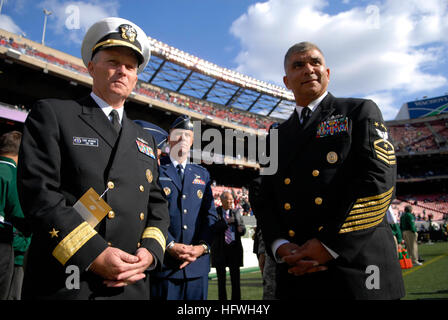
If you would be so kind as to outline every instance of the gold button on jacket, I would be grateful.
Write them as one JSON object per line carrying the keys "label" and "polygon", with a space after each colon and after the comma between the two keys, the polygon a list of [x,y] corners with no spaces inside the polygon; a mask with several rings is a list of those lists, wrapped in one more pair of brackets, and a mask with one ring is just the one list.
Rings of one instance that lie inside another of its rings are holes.
{"label": "gold button on jacket", "polygon": [[109,211],[108,216],[109,219],[114,219],[115,218],[115,214],[114,211]]}

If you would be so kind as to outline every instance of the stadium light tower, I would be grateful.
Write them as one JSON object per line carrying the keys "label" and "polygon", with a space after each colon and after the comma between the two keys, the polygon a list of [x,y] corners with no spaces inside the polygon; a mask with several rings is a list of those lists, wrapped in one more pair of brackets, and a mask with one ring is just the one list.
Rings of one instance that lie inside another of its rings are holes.
{"label": "stadium light tower", "polygon": [[43,32],[42,37],[42,45],[44,45],[45,39],[46,25],[47,21],[47,17],[52,14],[52,12],[46,9],[43,9],[44,15],[45,15],[44,20]]}

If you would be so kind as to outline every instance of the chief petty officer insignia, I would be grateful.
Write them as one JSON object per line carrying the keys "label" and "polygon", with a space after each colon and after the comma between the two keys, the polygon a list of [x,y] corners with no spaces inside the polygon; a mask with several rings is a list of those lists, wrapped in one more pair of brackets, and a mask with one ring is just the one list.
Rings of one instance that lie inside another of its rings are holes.
{"label": "chief petty officer insignia", "polygon": [[125,24],[123,24],[119,26],[119,29],[121,33],[121,37],[124,39],[131,41],[129,42],[134,42],[137,36],[137,31],[131,25]]}
{"label": "chief petty officer insignia", "polygon": [[396,165],[396,159],[394,149],[394,147],[390,141],[388,141],[388,134],[386,126],[384,124],[377,121],[374,121],[371,125],[371,136],[373,141],[372,145],[376,158],[380,160],[389,165]]}

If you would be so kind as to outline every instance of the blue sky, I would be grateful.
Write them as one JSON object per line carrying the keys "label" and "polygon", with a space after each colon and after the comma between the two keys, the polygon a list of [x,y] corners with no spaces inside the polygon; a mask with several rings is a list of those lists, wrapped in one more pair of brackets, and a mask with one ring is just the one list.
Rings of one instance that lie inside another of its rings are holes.
{"label": "blue sky", "polygon": [[272,0],[266,1],[244,0],[136,0],[121,1],[115,0],[83,0],[75,1],[53,0],[4,0],[0,18],[0,27],[25,36],[37,42],[41,41],[44,17],[43,8],[53,11],[48,20],[45,44],[51,47],[79,57],[82,37],[88,27],[98,19],[108,16],[119,16],[133,21],[143,28],[148,35],[179,49],[227,68],[235,70],[262,80],[282,85],[283,70],[282,66],[284,53],[293,43],[305,40],[315,42],[324,52],[331,72],[329,91],[338,96],[353,96],[373,99],[381,107],[385,120],[392,120],[403,103],[425,96],[434,97],[448,93],[448,1],[444,0],[331,0]]}

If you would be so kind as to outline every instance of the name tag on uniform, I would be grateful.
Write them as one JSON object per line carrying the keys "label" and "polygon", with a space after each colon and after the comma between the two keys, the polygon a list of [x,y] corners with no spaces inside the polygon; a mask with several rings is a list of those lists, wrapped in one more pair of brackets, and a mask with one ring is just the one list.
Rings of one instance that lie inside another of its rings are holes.
{"label": "name tag on uniform", "polygon": [[150,146],[144,143],[139,140],[136,140],[137,146],[138,146],[138,150],[142,153],[154,159],[156,158],[153,150]]}
{"label": "name tag on uniform", "polygon": [[340,118],[327,120],[322,122],[318,125],[316,134],[316,138],[320,138],[334,135],[339,134],[343,132],[347,132],[348,130],[348,118],[346,117],[342,117]]}
{"label": "name tag on uniform", "polygon": [[81,216],[81,217],[93,227],[94,227],[111,211],[111,207],[97,194],[93,188],[90,188],[75,204],[73,207]]}
{"label": "name tag on uniform", "polygon": [[98,139],[96,138],[77,137],[76,137],[73,137],[73,145],[87,146],[98,147]]}

